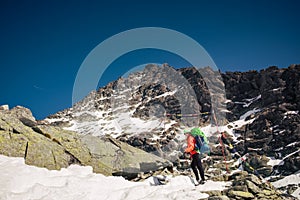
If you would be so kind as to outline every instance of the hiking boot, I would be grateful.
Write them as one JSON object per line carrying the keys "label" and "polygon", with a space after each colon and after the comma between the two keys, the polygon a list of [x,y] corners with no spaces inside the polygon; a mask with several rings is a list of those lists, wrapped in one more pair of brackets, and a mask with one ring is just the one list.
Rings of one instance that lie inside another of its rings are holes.
{"label": "hiking boot", "polygon": [[201,180],[197,182],[200,184],[201,185],[205,183],[205,180]]}

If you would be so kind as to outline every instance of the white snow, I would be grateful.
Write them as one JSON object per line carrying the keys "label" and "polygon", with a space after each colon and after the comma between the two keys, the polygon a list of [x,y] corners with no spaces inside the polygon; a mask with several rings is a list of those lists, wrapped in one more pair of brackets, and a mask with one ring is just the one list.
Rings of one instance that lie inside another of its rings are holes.
{"label": "white snow", "polygon": [[260,109],[256,108],[254,108],[254,109],[247,112],[240,117],[240,120],[244,120],[249,116],[256,113],[262,111]]}
{"label": "white snow", "polygon": [[285,115],[296,115],[300,112],[298,111],[287,111],[287,112],[283,114]]}
{"label": "white snow", "polygon": [[174,95],[177,91],[178,90],[173,90],[175,91],[166,92],[162,94],[155,97],[154,98],[154,99],[158,99],[158,98],[170,96]]}
{"label": "white snow", "polygon": [[[298,185],[300,182],[300,172],[297,172],[297,173],[284,177],[284,178],[272,183],[273,186],[277,188],[283,187],[288,185],[293,184]],[[295,192],[294,190],[294,193],[291,194],[299,199],[300,199],[300,186]]]}
{"label": "white snow", "polygon": [[234,102],[234,103],[243,105],[243,107],[248,107],[253,103],[258,100],[261,99],[261,95],[257,95],[259,96],[249,99],[244,99],[244,101],[240,102]]}
{"label": "white snow", "polygon": [[284,160],[290,157],[299,152],[300,152],[300,149],[298,149],[298,150],[285,156],[283,159]]}
{"label": "white snow", "polygon": [[288,111],[284,113],[284,115],[283,119],[285,119],[290,115],[298,115],[299,111]]}
{"label": "white snow", "polygon": [[[74,118],[70,122],[70,126],[63,129],[69,130],[76,131],[83,135],[90,134],[96,136],[102,136],[108,134],[113,137],[117,137],[123,134],[133,135],[150,132],[154,130],[167,130],[171,128],[176,122],[175,120],[170,120],[166,121],[162,118],[158,118],[154,116],[147,120],[145,120],[138,118],[132,117],[134,110],[129,110],[130,106],[125,104],[120,107],[116,107],[115,109],[110,109],[106,111],[86,111],[76,112],[73,116],[87,116],[90,120],[82,120]],[[157,138],[155,135],[153,139]]]}
{"label": "white snow", "polygon": [[0,155],[0,194],[1,200],[27,200],[31,199],[72,200],[95,200],[103,199],[114,200],[124,200],[155,199],[191,200],[207,198],[208,195],[201,192],[212,190],[224,190],[231,182],[221,182],[207,181],[204,185],[194,186],[190,178],[187,176],[167,177],[169,182],[165,185],[153,186],[153,176],[142,182],[130,182],[121,177],[109,177],[99,174],[92,173],[92,168],[87,166],[85,167],[76,165],[72,165],[59,171],[35,167],[26,165],[23,158],[13,158]]}
{"label": "white snow", "polygon": [[283,88],[276,88],[271,90],[275,92],[276,91],[282,90],[281,89]]}
{"label": "white snow", "polygon": [[300,142],[294,142],[289,144],[285,147],[290,147],[298,144]]}
{"label": "white snow", "polygon": [[210,137],[216,134],[216,133],[225,131],[231,135],[232,135],[234,140],[238,139],[237,138],[237,134],[236,136],[233,129],[237,129],[247,124],[251,124],[256,118],[246,120],[247,117],[255,113],[260,111],[260,109],[256,108],[254,108],[254,109],[247,112],[243,115],[241,116],[239,120],[234,121],[224,126],[213,126],[210,124],[207,126],[201,128],[201,130],[205,133],[207,137]]}
{"label": "white snow", "polygon": [[271,166],[282,165],[284,164],[284,161],[280,159],[276,159],[273,157],[268,157],[270,160],[266,163]]}
{"label": "white snow", "polygon": [[299,188],[295,190],[292,194],[293,196],[299,199],[300,199],[300,186]]}
{"label": "white snow", "polygon": [[44,120],[48,122],[48,123],[61,122],[66,122],[69,120],[65,118],[45,118]]}

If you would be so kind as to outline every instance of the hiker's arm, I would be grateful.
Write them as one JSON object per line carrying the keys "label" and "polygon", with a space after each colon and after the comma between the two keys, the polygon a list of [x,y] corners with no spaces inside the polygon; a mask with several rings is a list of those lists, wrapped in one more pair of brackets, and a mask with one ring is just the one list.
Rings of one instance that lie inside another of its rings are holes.
{"label": "hiker's arm", "polygon": [[188,142],[188,146],[185,150],[185,152],[189,153],[193,151],[195,147],[195,143],[193,137],[189,137],[188,140],[187,144]]}

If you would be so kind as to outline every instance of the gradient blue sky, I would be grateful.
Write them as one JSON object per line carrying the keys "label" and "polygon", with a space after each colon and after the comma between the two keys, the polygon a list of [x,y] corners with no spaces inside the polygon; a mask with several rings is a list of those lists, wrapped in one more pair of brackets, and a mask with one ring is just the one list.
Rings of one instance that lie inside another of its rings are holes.
{"label": "gradient blue sky", "polygon": [[[37,119],[41,119],[60,110],[72,106],[72,90],[77,71],[87,54],[101,42],[113,35],[126,30],[141,27],[162,27],[176,30],[185,34],[199,42],[211,56],[221,71],[245,71],[253,69],[261,69],[273,65],[281,67],[287,67],[291,64],[300,63],[300,26],[299,19],[300,1],[266,1],[203,1],[199,0],[173,1],[161,1],[156,0],[146,1],[78,1],[74,0],[62,1],[30,0],[26,1],[2,0],[0,4],[0,19],[1,35],[0,39],[1,93],[0,104],[8,104],[12,107],[18,105],[30,108]],[[144,63],[151,62],[162,63],[167,62],[177,68],[188,65],[185,61],[169,53],[156,50],[147,49],[129,53],[121,57],[112,64],[99,82],[100,87],[108,82],[114,80],[126,72],[128,68]]]}

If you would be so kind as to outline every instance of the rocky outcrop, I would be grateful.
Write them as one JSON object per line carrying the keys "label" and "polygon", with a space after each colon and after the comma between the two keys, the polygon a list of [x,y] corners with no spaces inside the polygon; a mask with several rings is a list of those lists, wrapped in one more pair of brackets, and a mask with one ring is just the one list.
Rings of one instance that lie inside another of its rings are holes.
{"label": "rocky outcrop", "polygon": [[254,175],[253,174],[249,174],[245,171],[240,171],[242,172],[233,173],[232,175],[228,175],[226,179],[230,181],[232,181],[232,186],[226,190],[225,190],[223,195],[227,196],[231,199],[256,199],[260,200],[265,199],[272,199],[276,200],[285,199],[291,199],[289,200],[295,199],[297,199],[289,195],[284,194],[280,191],[275,188],[269,183],[260,179]]}
{"label": "rocky outcrop", "polygon": [[[214,184],[210,181],[226,181],[226,188],[222,190],[218,190],[213,188],[210,190],[205,189],[203,192],[209,194],[208,200],[235,200],[246,199],[263,200],[267,199],[276,200],[295,200],[298,199],[289,194],[284,193],[280,190],[276,189],[271,183],[246,171],[237,171],[232,173],[223,173],[218,176],[216,175],[211,176],[209,181],[207,181],[211,183],[204,183],[209,185]],[[158,178],[161,181],[156,184],[158,185],[163,184],[168,184],[168,181],[165,177],[172,174],[168,171],[164,170],[151,175]],[[190,172],[186,171],[184,173],[176,170],[173,173],[173,175],[187,175],[191,176]],[[150,177],[148,175],[143,175],[138,178],[140,182]],[[205,172],[205,176],[213,175],[209,172]],[[196,187],[202,187],[201,185]],[[288,192],[291,193],[292,191]]]}
{"label": "rocky outcrop", "polygon": [[148,173],[152,171],[161,170],[172,166],[171,162],[163,159],[154,155],[141,150],[119,141],[111,137],[99,138],[89,135],[81,137],[83,144],[87,146],[90,150],[92,157],[92,163],[97,163],[98,160],[101,160],[101,162],[112,168],[112,174],[115,175],[122,176],[128,179],[132,179],[137,177],[141,173]]}
{"label": "rocky outcrop", "polygon": [[166,167],[171,166],[170,162],[151,154],[150,154],[109,137],[102,138],[102,139],[92,136],[82,136],[72,131],[68,131],[57,127],[39,124],[32,115],[30,110],[26,108],[18,106],[10,110],[4,110],[0,111],[0,154],[17,157],[24,157],[26,164],[33,165],[50,169],[57,169],[64,168],[72,164],[89,165],[93,167],[94,172],[109,175],[122,175],[128,178],[135,178],[140,172],[148,173],[146,172],[162,169]]}
{"label": "rocky outcrop", "polygon": [[[256,156],[266,155],[266,156],[284,160],[281,165],[276,167],[273,172],[288,175],[300,170],[300,161],[299,157],[300,153],[295,151],[300,148],[298,139],[300,136],[300,98],[299,94],[300,88],[300,65],[293,65],[286,69],[280,69],[276,67],[271,67],[265,70],[257,71],[227,73],[223,75],[226,89],[227,98],[231,100],[228,104],[228,109],[232,112],[227,114],[228,120],[234,120],[238,119],[245,113],[255,109],[258,110],[250,118],[255,119],[252,123],[248,125],[241,131],[235,131],[241,135],[239,139],[243,145],[239,145],[239,151],[245,153],[250,153]],[[272,171],[270,168],[266,174],[270,175]]]}
{"label": "rocky outcrop", "polygon": [[9,110],[9,106],[7,105],[1,105],[0,108],[0,110]]}

